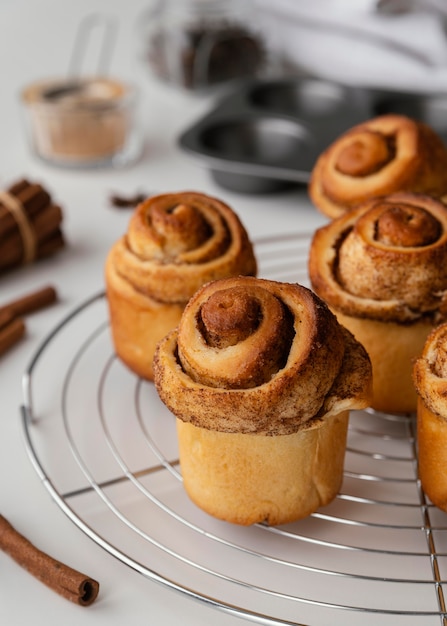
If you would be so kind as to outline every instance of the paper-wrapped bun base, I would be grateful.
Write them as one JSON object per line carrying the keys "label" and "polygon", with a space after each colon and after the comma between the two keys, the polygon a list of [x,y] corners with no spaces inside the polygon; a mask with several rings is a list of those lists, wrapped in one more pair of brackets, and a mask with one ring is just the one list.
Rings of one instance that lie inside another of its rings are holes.
{"label": "paper-wrapped bun base", "polygon": [[373,397],[371,403],[371,407],[379,411],[394,413],[411,413],[416,411],[417,401],[417,396],[412,379],[412,370],[414,361],[421,353],[425,342],[432,328],[431,324],[421,321],[407,325],[350,316],[334,310],[338,320],[344,327],[351,331],[357,340],[364,346],[370,357],[373,371]]}
{"label": "paper-wrapped bun base", "polygon": [[419,475],[423,489],[435,506],[447,512],[447,420],[431,411],[425,404],[422,398],[418,399],[418,417],[417,426]]}
{"label": "paper-wrapped bun base", "polygon": [[265,522],[271,525],[285,524],[307,516],[334,499],[342,484],[349,411],[337,415],[313,421],[294,434],[271,437],[267,435],[228,433],[205,429],[177,419],[177,429],[181,464],[184,486],[191,500],[204,511],[219,519],[242,525]]}

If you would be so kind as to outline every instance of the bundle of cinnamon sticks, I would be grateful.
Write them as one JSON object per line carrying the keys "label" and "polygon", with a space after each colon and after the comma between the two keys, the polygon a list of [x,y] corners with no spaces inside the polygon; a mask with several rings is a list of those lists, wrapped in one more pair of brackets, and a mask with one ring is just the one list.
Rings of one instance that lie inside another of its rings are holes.
{"label": "bundle of cinnamon sticks", "polygon": [[39,183],[32,183],[24,179],[15,183],[5,191],[0,191],[0,273],[12,268],[51,255],[65,245],[61,227],[63,216],[61,207],[53,203],[50,194]]}

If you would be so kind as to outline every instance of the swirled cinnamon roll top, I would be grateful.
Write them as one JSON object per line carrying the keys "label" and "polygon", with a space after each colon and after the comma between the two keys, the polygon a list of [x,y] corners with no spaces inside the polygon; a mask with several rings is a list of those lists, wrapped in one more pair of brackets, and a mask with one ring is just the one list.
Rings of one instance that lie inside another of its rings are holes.
{"label": "swirled cinnamon roll top", "polygon": [[441,197],[447,193],[447,150],[441,139],[433,129],[425,124],[401,115],[389,114],[380,116],[354,127],[342,135],[321,154],[314,167],[309,185],[309,194],[315,206],[323,213],[331,218],[335,218],[370,198],[402,191],[408,191]]}
{"label": "swirled cinnamon roll top", "polygon": [[413,370],[413,379],[416,390],[418,394],[422,399],[426,407],[433,413],[447,420],[447,322],[434,328],[428,337],[421,356],[416,361]]}
{"label": "swirled cinnamon roll top", "polygon": [[257,267],[253,248],[246,231],[238,217],[229,206],[217,199],[200,193],[190,192],[181,192],[150,197],[138,206],[131,218],[126,235],[117,242],[110,252],[110,262],[121,277],[134,287],[136,291],[162,302],[185,303],[195,291],[206,282],[231,275],[256,275]]}
{"label": "swirled cinnamon roll top", "polygon": [[447,317],[447,207],[439,200],[419,194],[397,193],[367,201],[352,211],[338,218],[316,231],[312,240],[309,258],[309,275],[315,292],[332,307],[348,315],[398,323],[409,323],[422,318],[438,323]]}
{"label": "swirled cinnamon roll top", "polygon": [[155,383],[161,399],[179,419],[204,428],[225,432],[284,434],[296,432],[311,419],[367,405],[371,386],[371,365],[365,350],[337,321],[326,305],[309,290],[301,286],[247,277],[238,277],[213,282],[200,289],[190,300],[183,314],[179,327],[159,343],[154,361]]}

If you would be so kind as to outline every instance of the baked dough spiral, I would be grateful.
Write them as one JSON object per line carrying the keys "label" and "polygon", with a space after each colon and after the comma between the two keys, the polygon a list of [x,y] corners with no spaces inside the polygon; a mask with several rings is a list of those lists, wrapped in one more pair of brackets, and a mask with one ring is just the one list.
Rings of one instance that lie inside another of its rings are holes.
{"label": "baked dough spiral", "polygon": [[[350,408],[353,398],[357,404],[368,364],[362,349],[338,323],[334,315],[314,294],[302,286],[246,277],[238,277],[214,282],[200,289],[188,303],[178,328],[162,340],[157,353],[155,366],[158,371],[157,387],[162,399],[177,417],[201,427],[226,432],[280,435],[293,433],[313,417]],[[212,338],[213,333],[220,338],[216,344]],[[242,318],[245,326],[239,327]]]}
{"label": "baked dough spiral", "polygon": [[[424,195],[403,192],[370,200],[319,229],[314,235],[309,253],[309,273],[313,289],[335,312],[340,322],[348,328],[366,348],[373,362],[374,380],[374,408],[396,412],[414,411],[416,399],[411,382],[412,360],[418,356],[432,327],[447,318],[447,208],[441,201]],[[386,362],[390,361],[390,369],[384,370]]]}
{"label": "baked dough spiral", "polygon": [[149,380],[153,378],[152,362],[156,344],[160,338],[177,325],[184,307],[197,288],[210,281],[233,275],[256,275],[257,266],[253,248],[246,231],[239,218],[229,206],[216,198],[193,192],[180,192],[151,197],[140,204],[131,217],[126,234],[118,240],[110,250],[106,263],[106,286],[112,334],[117,354],[136,374]]}
{"label": "baked dough spiral", "polygon": [[447,316],[447,207],[436,199],[418,194],[397,193],[388,196],[367,201],[356,209],[321,228],[315,233],[311,245],[309,261],[309,271],[313,287],[319,295],[333,307],[347,314],[379,320],[409,323],[425,317],[435,324]]}
{"label": "baked dough spiral", "polygon": [[341,327],[326,305],[309,290],[301,286],[247,277],[238,277],[213,282],[201,288],[190,300],[182,316],[179,326],[159,343],[154,362],[156,387],[161,399],[177,418],[181,465],[185,488],[195,503],[216,517],[243,524],[266,520],[273,524],[303,517],[335,497],[342,479],[348,413],[350,409],[367,406],[370,397],[371,367],[366,352],[347,330]]}
{"label": "baked dough spiral", "polygon": [[415,387],[418,394],[417,420],[418,462],[419,475],[423,489],[435,505],[441,509],[447,511],[447,366],[447,324],[444,323],[433,329],[428,337],[421,355],[415,362],[413,373]]}
{"label": "baked dough spiral", "polygon": [[401,115],[389,114],[380,116],[356,126],[344,133],[320,155],[312,171],[309,186],[309,195],[315,206],[323,213],[333,219],[372,197],[390,194],[401,191],[408,191],[441,197],[447,193],[447,150],[441,139],[433,129],[425,124]]}

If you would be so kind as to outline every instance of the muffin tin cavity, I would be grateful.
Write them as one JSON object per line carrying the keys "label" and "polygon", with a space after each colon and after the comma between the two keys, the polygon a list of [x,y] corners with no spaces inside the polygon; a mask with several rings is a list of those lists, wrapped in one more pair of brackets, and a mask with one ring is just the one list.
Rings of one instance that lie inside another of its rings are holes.
{"label": "muffin tin cavity", "polygon": [[180,146],[206,163],[216,181],[223,186],[240,192],[255,193],[274,191],[293,185],[307,183],[311,169],[319,153],[342,132],[351,126],[367,118],[364,92],[313,79],[304,80],[254,81],[225,96],[212,111],[184,133],[179,140]]}
{"label": "muffin tin cavity", "polygon": [[339,113],[346,103],[346,89],[339,85],[313,80],[299,82],[266,83],[253,86],[249,93],[249,101],[252,106],[280,114],[303,117],[311,120]]}
{"label": "muffin tin cavity", "polygon": [[377,98],[374,107],[374,114],[380,115],[392,112],[401,114],[424,122],[431,126],[441,137],[446,144],[447,142],[447,94],[422,95],[422,94],[398,94],[383,94]]}
{"label": "muffin tin cavity", "polygon": [[352,126],[379,115],[394,112],[427,122],[447,141],[447,95],[426,96],[349,87],[313,78],[299,79],[289,79],[252,81],[225,95],[210,112],[183,133],[178,140],[181,148],[204,163],[217,183],[223,187],[243,193],[265,193],[277,191],[296,185],[307,184],[316,159],[326,147]]}
{"label": "muffin tin cavity", "polygon": [[[315,149],[311,135],[304,126],[292,120],[260,115],[218,120],[203,129],[198,136],[200,144],[210,158],[214,157],[220,161],[211,169],[216,181],[223,185],[242,191],[265,191],[290,184],[289,178],[293,177],[295,172],[305,167],[308,157]],[[234,172],[231,167],[219,167],[220,162],[237,168]]]}

